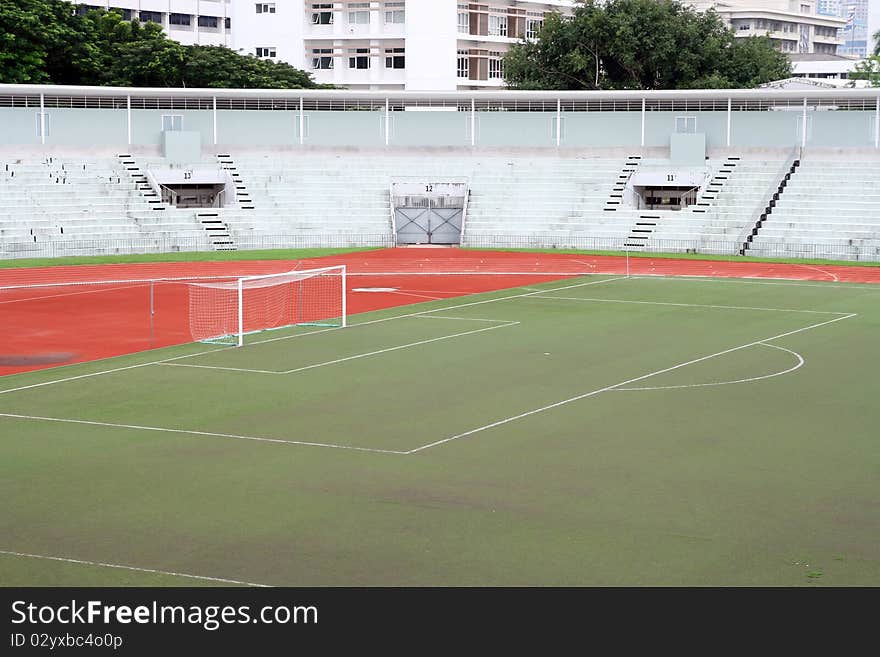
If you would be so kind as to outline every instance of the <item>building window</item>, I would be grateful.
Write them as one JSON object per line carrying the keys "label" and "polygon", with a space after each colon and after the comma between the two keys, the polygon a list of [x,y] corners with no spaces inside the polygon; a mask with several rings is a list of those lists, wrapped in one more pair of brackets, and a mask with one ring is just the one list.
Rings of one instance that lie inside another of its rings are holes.
{"label": "building window", "polygon": [[696,117],[679,116],[675,118],[675,132],[681,134],[692,134],[696,133],[696,124],[697,120]]}
{"label": "building window", "polygon": [[142,22],[153,22],[161,24],[163,21],[163,14],[159,12],[147,11],[139,11],[139,20]]}
{"label": "building window", "polygon": [[385,67],[392,69],[405,69],[405,48],[385,48]]}
{"label": "building window", "polygon": [[322,49],[312,49],[312,69],[325,70],[333,69],[333,58],[332,56],[333,52],[332,48],[326,48]]}
{"label": "building window", "polygon": [[257,14],[268,13],[276,13],[276,3],[257,3],[255,6],[256,12]]}
{"label": "building window", "polygon": [[169,25],[191,26],[191,22],[192,16],[188,14],[172,13],[169,16]]}
{"label": "building window", "polygon": [[488,64],[488,75],[489,79],[503,79],[503,61],[501,52],[491,51],[487,54],[489,55]]}
{"label": "building window", "polygon": [[312,18],[312,23],[318,25],[328,25],[333,24],[333,4],[313,4],[312,7],[313,11]]}
{"label": "building window", "polygon": [[88,12],[96,10],[101,10],[105,9],[105,7],[94,5],[86,5],[78,5],[75,11],[76,15],[83,16],[87,14]]}
{"label": "building window", "polygon": [[219,25],[219,18],[212,16],[198,16],[198,27],[217,28]]}
{"label": "building window", "polygon": [[387,24],[405,24],[405,4],[401,2],[390,2],[385,4],[384,22]]}
{"label": "building window", "polygon": [[349,58],[349,69],[359,69],[361,70],[370,68],[369,55],[369,48],[357,48],[355,56]]}
{"label": "building window", "polygon": [[468,5],[458,5],[458,33],[469,34],[470,32],[470,15],[468,9]]}
{"label": "building window", "polygon": [[532,39],[536,39],[543,25],[543,14],[540,12],[527,12],[525,34],[526,38]]}
{"label": "building window", "polygon": [[183,131],[183,115],[162,115],[162,131]]}
{"label": "building window", "polygon": [[49,136],[50,132],[50,116],[48,112],[36,112],[36,129],[37,137]]}
{"label": "building window", "polygon": [[261,58],[274,58],[277,56],[276,51],[276,47],[256,47],[256,57]]}
{"label": "building window", "polygon": [[466,50],[459,50],[457,54],[457,77],[462,78],[469,78],[469,63],[470,59]]}
{"label": "building window", "polygon": [[227,17],[224,22],[225,28],[226,30],[231,29],[231,18]]}
{"label": "building window", "polygon": [[370,18],[369,3],[354,3],[349,5],[348,20],[349,25],[370,25]]}
{"label": "building window", "polygon": [[508,36],[508,18],[506,14],[506,9],[490,9],[490,13],[488,19],[488,35],[493,36]]}
{"label": "building window", "polygon": [[124,21],[131,21],[133,18],[133,9],[125,9],[112,7],[108,10],[115,13],[120,15]]}

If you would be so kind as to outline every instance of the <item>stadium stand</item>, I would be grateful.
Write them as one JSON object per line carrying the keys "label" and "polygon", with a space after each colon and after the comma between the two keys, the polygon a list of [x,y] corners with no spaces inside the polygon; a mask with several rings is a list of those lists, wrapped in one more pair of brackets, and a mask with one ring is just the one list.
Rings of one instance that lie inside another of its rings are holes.
{"label": "stadium stand", "polygon": [[755,237],[749,250],[750,255],[766,255],[784,253],[793,257],[828,257],[867,260],[880,260],[880,158],[872,162],[854,162],[813,159],[805,157],[780,197],[777,204]]}
{"label": "stadium stand", "polygon": [[84,243],[92,242],[94,253],[113,252],[118,244],[131,244],[147,253],[174,249],[183,242],[202,248],[208,248],[207,238],[191,213],[154,205],[140,192],[121,166],[114,159],[48,156],[41,159],[17,159],[0,163],[0,238],[10,254],[22,256],[47,254],[46,245],[53,245],[52,254],[62,255],[66,245],[82,250]]}
{"label": "stadium stand", "polygon": [[[682,92],[385,92],[156,89],[146,90],[0,85],[0,253],[2,257],[321,246],[388,246],[395,243],[396,197],[390,193],[395,183],[466,181],[460,236],[464,246],[608,249],[878,260],[880,255],[880,90],[745,90]],[[208,204],[190,202],[200,184],[211,190]],[[683,182],[648,183],[647,172]],[[181,169],[194,178],[192,186],[180,185]],[[677,192],[680,203],[666,203]]]}

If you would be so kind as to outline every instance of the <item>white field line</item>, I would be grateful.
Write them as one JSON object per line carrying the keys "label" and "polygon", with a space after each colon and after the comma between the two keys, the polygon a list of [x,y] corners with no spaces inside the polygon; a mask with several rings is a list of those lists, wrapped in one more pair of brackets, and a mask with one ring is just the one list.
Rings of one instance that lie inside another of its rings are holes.
{"label": "white field line", "polygon": [[572,301],[647,305],[713,309],[783,312],[828,315],[848,315],[853,313],[839,312],[776,308],[731,306],[664,302],[595,298],[573,297],[545,296],[533,296],[532,299],[546,299]]}
{"label": "white field line", "polygon": [[520,324],[517,320],[510,322],[496,325],[419,341],[359,354],[282,371],[252,369],[228,367],[199,365],[182,363],[164,363],[168,366],[207,369],[262,374],[286,375],[360,359],[450,339],[508,327]]}
{"label": "white field line", "polygon": [[797,265],[803,268],[808,269],[819,272],[825,275],[830,277],[835,282],[839,282],[839,279],[837,275],[831,272],[829,272],[821,268],[815,266],[805,265]]}
{"label": "white field line", "polygon": [[467,321],[490,323],[496,323],[500,324],[507,323],[518,323],[517,320],[503,320],[483,318],[476,318],[458,317],[448,316],[426,315],[420,315],[415,318],[418,319],[435,319],[444,320]]}
{"label": "white field line", "polygon": [[[310,335],[332,331],[342,330],[405,318],[421,316],[430,313],[439,312],[488,303],[530,296],[540,292],[526,293],[450,306],[431,310],[423,311],[352,324],[346,329],[336,327],[264,340],[251,342],[250,345],[260,344],[282,340],[306,337]],[[222,347],[184,355],[96,372],[1,390],[0,394],[4,394],[87,378],[153,365],[166,363],[188,358],[192,358],[238,347]],[[612,278],[565,286],[548,290],[542,290],[539,292],[562,290],[593,285],[620,280],[625,280],[625,277],[620,276]]]}
{"label": "white field line", "polygon": [[424,294],[420,294],[411,292],[396,291],[388,293],[391,294],[432,300],[440,300],[445,297],[440,297],[432,296]]}
{"label": "white field line", "polygon": [[737,380],[694,384],[664,386],[648,387],[634,387],[636,388],[624,387],[616,388],[615,392],[626,391],[642,391],[665,390],[680,389],[702,387],[711,387],[754,382],[773,378],[791,373],[801,368],[805,363],[805,359],[797,352],[772,344],[763,342],[758,345],[772,348],[786,352],[795,356],[798,362],[794,366],[782,371],[767,375]]}
{"label": "white field line", "polygon": [[24,303],[24,302],[66,297],[89,294],[97,294],[122,290],[129,290],[137,288],[144,288],[148,285],[139,283],[130,285],[101,289],[95,289],[76,292],[72,292],[34,297],[20,298],[6,300],[0,301],[0,304]]}
{"label": "white field line", "polygon": [[548,405],[490,423],[453,436],[429,443],[408,451],[407,454],[414,454],[452,441],[471,436],[477,433],[504,425],[521,419],[610,391],[665,373],[763,343],[793,335],[844,320],[857,316],[857,314],[849,314],[802,328],[758,340],[695,359],[595,390]]}
{"label": "white field line", "polygon": [[0,555],[5,555],[17,557],[47,560],[99,567],[118,569],[192,579],[197,580],[256,587],[269,587],[269,585],[216,577],[204,576],[132,566],[118,564],[114,564],[62,557],[35,554],[5,550],[0,550]]}
{"label": "white field line", "polygon": [[839,285],[834,285],[830,282],[818,282],[814,283],[804,282],[796,282],[803,279],[793,279],[762,277],[726,277],[706,275],[675,275],[653,274],[636,274],[629,277],[636,280],[652,280],[715,283],[733,283],[790,287],[806,287],[826,289],[853,289],[866,290],[871,289],[880,291],[880,285],[873,283],[847,283]]}
{"label": "white field line", "polygon": [[213,437],[271,443],[328,448],[366,452],[389,454],[403,454],[407,452],[327,443],[323,443],[249,436],[180,429],[146,426],[62,418],[48,417],[7,413],[0,413],[0,418],[5,418],[95,426],[157,432],[182,434],[206,437]]}

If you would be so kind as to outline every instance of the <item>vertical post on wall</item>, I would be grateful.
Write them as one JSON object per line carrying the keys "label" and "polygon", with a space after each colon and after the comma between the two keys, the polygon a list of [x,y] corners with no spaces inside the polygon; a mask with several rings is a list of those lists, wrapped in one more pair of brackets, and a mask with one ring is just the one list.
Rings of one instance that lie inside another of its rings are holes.
{"label": "vertical post on wall", "polygon": [[304,101],[303,97],[300,98],[299,119],[299,141],[300,145],[304,145],[304,127],[305,123],[304,116]]}
{"label": "vertical post on wall", "polygon": [[238,299],[238,338],[237,347],[243,347],[243,337],[244,333],[243,326],[243,278],[238,278],[238,285],[237,295]]}
{"label": "vertical post on wall", "polygon": [[40,132],[41,144],[45,145],[46,141],[45,101],[43,92],[40,95]]}
{"label": "vertical post on wall", "polygon": [[390,101],[386,96],[385,103],[385,116],[384,135],[385,145],[386,147],[390,145]]}
{"label": "vertical post on wall", "polygon": [[476,118],[475,99],[472,97],[471,102],[470,124],[471,128],[470,133],[471,131],[471,146],[474,147],[476,143]]}
{"label": "vertical post on wall", "polygon": [[880,95],[877,96],[876,102],[875,119],[874,132],[874,136],[875,148],[880,148]]}
{"label": "vertical post on wall", "polygon": [[561,144],[561,98],[558,98],[557,101],[556,126],[556,147],[559,148]]}
{"label": "vertical post on wall", "polygon": [[805,97],[803,101],[802,128],[802,140],[801,147],[804,148],[806,147],[807,139],[807,98]]}
{"label": "vertical post on wall", "polygon": [[640,145],[644,148],[646,140],[645,138],[646,134],[646,98],[642,97],[641,122],[641,136]]}
{"label": "vertical post on wall", "polygon": [[726,140],[727,144],[727,148],[731,146],[732,121],[732,98],[728,98],[727,105],[727,136]]}
{"label": "vertical post on wall", "polygon": [[218,143],[218,139],[217,100],[215,95],[212,99],[212,110],[213,132],[213,144],[216,146]]}

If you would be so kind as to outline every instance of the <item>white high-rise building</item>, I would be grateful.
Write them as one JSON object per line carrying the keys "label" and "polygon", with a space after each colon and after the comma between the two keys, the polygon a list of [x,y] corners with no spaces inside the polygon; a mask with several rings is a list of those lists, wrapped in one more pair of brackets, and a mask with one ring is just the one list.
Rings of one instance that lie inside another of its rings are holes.
{"label": "white high-rise building", "polygon": [[294,0],[257,1],[246,0],[74,0],[85,7],[123,10],[125,17],[160,22],[170,37],[184,44],[225,45],[243,54],[285,61],[312,74],[316,82],[333,84],[353,89],[395,89],[448,91],[458,89],[498,88],[504,86],[502,58],[511,45],[523,38],[535,37],[548,11],[570,12],[575,0],[487,0],[483,2],[461,2],[457,0],[340,0],[325,2]]}

